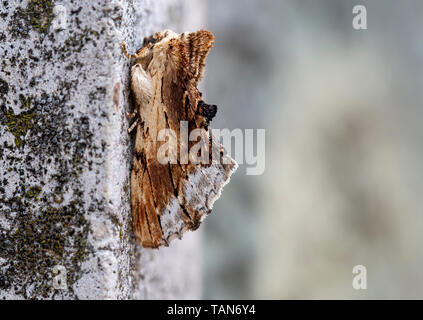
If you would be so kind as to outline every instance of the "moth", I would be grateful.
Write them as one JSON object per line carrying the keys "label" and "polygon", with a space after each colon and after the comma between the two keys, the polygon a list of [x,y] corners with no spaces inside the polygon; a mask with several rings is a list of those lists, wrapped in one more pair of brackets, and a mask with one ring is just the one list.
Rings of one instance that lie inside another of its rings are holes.
{"label": "moth", "polygon": [[[170,30],[164,30],[144,39],[142,47],[134,54],[129,54],[124,43],[122,45],[124,56],[135,61],[131,69],[131,86],[135,107],[134,113],[128,115],[136,119],[128,131],[136,130],[133,163],[131,174],[131,200],[133,228],[139,243],[145,248],[156,248],[168,245],[174,238],[180,238],[187,230],[196,230],[207,215],[211,212],[214,202],[220,197],[223,187],[227,184],[238,165],[225,151],[216,138],[212,134],[208,125],[217,112],[217,107],[204,102],[197,86],[204,73],[205,60],[214,42],[214,35],[207,30],[178,34]],[[159,155],[165,144],[171,148],[165,153],[167,161],[163,161]],[[187,133],[196,131],[200,133],[196,140],[187,139]],[[163,140],[163,130],[173,133]]]}

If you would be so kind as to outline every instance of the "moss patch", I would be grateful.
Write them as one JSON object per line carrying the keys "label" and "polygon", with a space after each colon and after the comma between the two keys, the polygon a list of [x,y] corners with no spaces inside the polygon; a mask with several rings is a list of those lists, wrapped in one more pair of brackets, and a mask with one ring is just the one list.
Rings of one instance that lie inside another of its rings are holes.
{"label": "moss patch", "polygon": [[[9,267],[0,275],[3,280],[0,284],[0,288],[7,288],[11,286],[7,279],[13,279],[15,288],[20,288],[14,293],[21,294],[26,298],[30,298],[38,296],[50,297],[56,293],[52,285],[54,275],[52,270],[55,265],[62,265],[71,266],[71,270],[67,270],[67,281],[70,291],[72,286],[79,277],[80,263],[86,256],[86,238],[88,230],[88,226],[82,212],[78,207],[78,203],[71,203],[70,205],[59,208],[50,207],[38,212],[29,212],[24,216],[18,216],[15,220],[15,229],[11,230],[6,236],[0,235],[0,256],[10,261]],[[29,288],[28,284],[37,282],[37,287]]]}
{"label": "moss patch", "polygon": [[6,112],[6,124],[8,131],[12,133],[15,137],[15,146],[20,148],[23,144],[23,139],[26,135],[28,131],[32,128],[33,124],[32,120],[36,114],[32,111],[26,111],[16,115],[11,109]]}
{"label": "moss patch", "polygon": [[42,188],[38,186],[34,187],[31,187],[27,190],[25,194],[25,198],[29,199],[33,199],[38,200],[38,197],[40,193],[42,190]]}
{"label": "moss patch", "polygon": [[30,28],[44,34],[48,32],[50,26],[54,18],[54,1],[50,0],[28,0],[28,4],[26,8],[18,7],[14,12],[12,18],[11,31],[14,37],[28,37],[29,30]]}
{"label": "moss patch", "polygon": [[30,24],[33,28],[41,33],[47,33],[48,30],[54,18],[53,10],[54,6],[54,1],[46,0],[29,0],[26,12],[28,16],[28,20]]}

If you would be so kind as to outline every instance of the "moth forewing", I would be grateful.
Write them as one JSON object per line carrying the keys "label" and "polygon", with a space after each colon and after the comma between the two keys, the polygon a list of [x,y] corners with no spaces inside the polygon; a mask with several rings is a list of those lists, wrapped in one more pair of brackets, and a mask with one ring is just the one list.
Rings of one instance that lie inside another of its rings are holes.
{"label": "moth forewing", "polygon": [[[131,200],[134,231],[138,240],[143,247],[157,248],[163,245],[168,245],[171,240],[181,237],[184,232],[197,229],[204,218],[211,211],[214,201],[218,199],[224,186],[238,166],[232,158],[223,165],[220,157],[215,158],[208,155],[200,157],[201,161],[193,161],[197,151],[192,154],[183,154],[182,150],[187,150],[196,145],[197,141],[184,140],[189,134],[180,134],[180,124],[185,123],[187,131],[200,130],[200,135],[212,152],[213,144],[208,131],[208,125],[216,110],[215,106],[205,104],[197,87],[198,82],[202,77],[206,58],[215,38],[210,32],[205,30],[179,35],[167,29],[145,39],[144,46],[133,55],[128,54],[123,46],[124,54],[130,58],[135,58],[135,63],[131,70],[131,85],[139,117],[134,152],[134,163],[131,175]],[[161,130],[174,130],[175,136],[171,143],[176,143],[177,161],[159,161],[160,148],[166,142],[159,138]],[[201,154],[206,149],[200,148]]]}

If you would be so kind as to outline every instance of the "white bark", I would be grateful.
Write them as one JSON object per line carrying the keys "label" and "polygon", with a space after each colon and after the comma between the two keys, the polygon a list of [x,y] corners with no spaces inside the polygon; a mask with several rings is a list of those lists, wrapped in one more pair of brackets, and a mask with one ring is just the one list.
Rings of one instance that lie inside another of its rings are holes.
{"label": "white bark", "polygon": [[[129,110],[129,61],[121,54],[121,42],[126,41],[129,51],[136,51],[145,36],[166,28],[181,32],[200,28],[202,19],[202,0],[146,0],[95,2],[84,0],[73,4],[65,1],[29,1],[25,3],[10,0],[8,6],[0,3],[0,12],[8,15],[0,23],[0,52],[2,57],[0,77],[0,298],[95,299],[200,298],[201,289],[201,234],[197,232],[185,235],[183,240],[173,242],[170,247],[154,251],[141,249],[135,242],[131,227],[129,189],[130,162],[132,158],[130,140],[126,132],[129,125],[124,113]],[[41,9],[38,3],[46,3]],[[52,10],[57,14],[53,20]]]}

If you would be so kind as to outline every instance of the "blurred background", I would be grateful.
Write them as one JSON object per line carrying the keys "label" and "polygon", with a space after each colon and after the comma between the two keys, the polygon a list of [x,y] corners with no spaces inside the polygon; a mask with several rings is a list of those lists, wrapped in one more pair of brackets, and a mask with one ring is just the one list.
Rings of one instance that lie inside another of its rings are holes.
{"label": "blurred background", "polygon": [[[266,170],[262,176],[246,176],[246,165],[241,165],[205,223],[204,282],[203,298],[211,299],[264,299],[423,298],[423,261],[422,238],[423,216],[421,200],[423,193],[423,151],[422,100],[423,42],[421,36],[423,28],[423,2],[418,0],[397,1],[393,0],[352,1],[326,0],[255,0],[241,1],[207,0],[205,26],[215,34],[216,41],[208,60],[205,82],[205,101],[219,106],[218,116],[213,122],[213,128],[266,128]],[[355,5],[366,5],[368,30],[354,30],[352,9]],[[356,264],[367,267],[367,290],[354,290],[352,269]]]}

